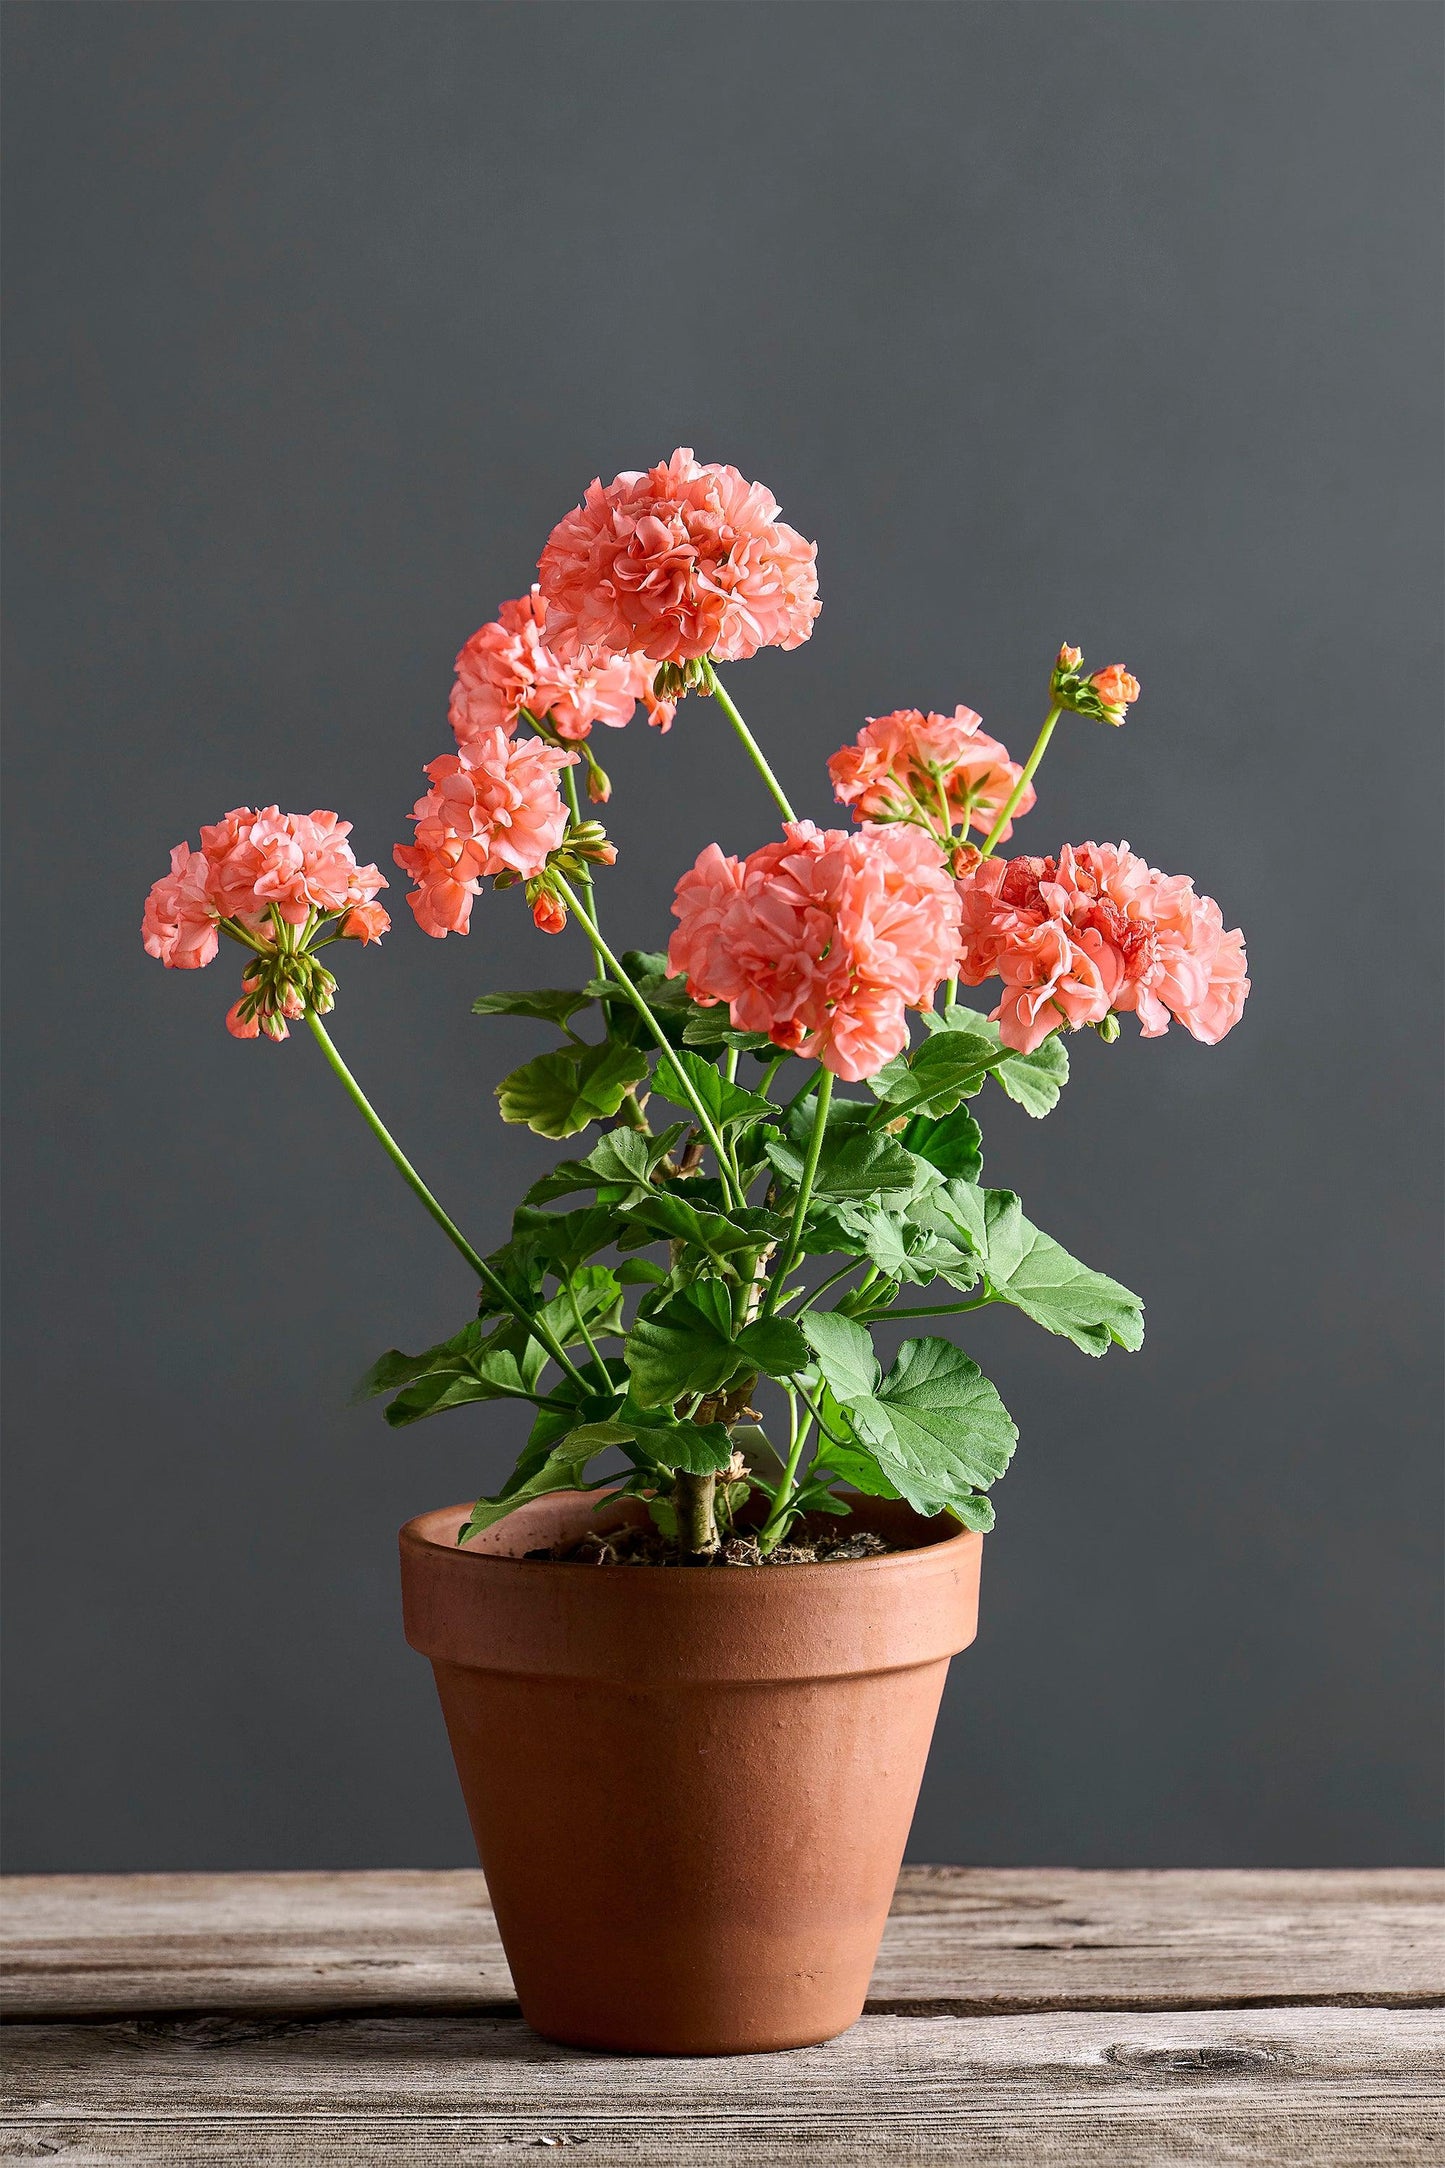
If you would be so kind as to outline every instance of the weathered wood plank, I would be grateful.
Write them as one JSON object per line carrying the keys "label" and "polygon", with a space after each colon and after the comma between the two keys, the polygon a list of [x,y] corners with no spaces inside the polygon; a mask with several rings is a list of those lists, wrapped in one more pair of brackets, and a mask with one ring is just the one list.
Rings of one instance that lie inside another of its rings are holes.
{"label": "weathered wood plank", "polygon": [[12,2027],[6,2038],[13,2107],[0,2139],[0,2154],[82,2168],[238,2163],[333,2168],[356,2162],[499,2163],[570,2140],[594,2168],[669,2168],[691,2164],[993,2164],[993,2168],[1119,2168],[1158,2163],[1290,2168],[1419,2168],[1445,2148],[1445,2018],[1438,2012],[1290,2008],[1236,2013],[1050,2014],[987,2018],[870,2017],[837,2043],[784,2055],[687,2061],[606,2057],[552,2049],[514,2020],[468,2017],[243,2018]]}
{"label": "weathered wood plank", "polygon": [[[1408,2005],[1445,1998],[1445,1873],[1426,1870],[1141,1871],[945,1869],[904,1868],[871,1992],[874,2013],[926,2009],[957,2014],[1056,2009],[1201,2009],[1325,2001]],[[491,2009],[499,2016],[514,2008],[509,1976],[480,1874],[474,1871],[333,1874],[9,1877],[0,1887],[5,2013],[15,2018],[90,2017],[142,2011]]]}

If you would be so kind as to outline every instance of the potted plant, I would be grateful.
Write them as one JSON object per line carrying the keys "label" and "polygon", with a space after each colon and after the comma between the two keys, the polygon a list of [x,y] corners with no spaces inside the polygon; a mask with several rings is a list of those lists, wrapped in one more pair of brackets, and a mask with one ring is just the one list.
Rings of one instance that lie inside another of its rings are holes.
{"label": "potted plant", "polygon": [[[948,1662],[975,1634],[980,1548],[1017,1433],[996,1389],[959,1345],[927,1328],[881,1367],[872,1328],[1010,1304],[1091,1356],[1141,1344],[1140,1299],[1068,1254],[983,1176],[979,1108],[992,1088],[1042,1118],[1068,1080],[1067,1034],[1087,1027],[1110,1043],[1130,1010],[1150,1037],[1176,1019],[1207,1044],[1232,1028],[1248,990],[1242,939],[1186,878],[1162,876],[1123,844],[1000,857],[1061,716],[1121,725],[1139,687],[1120,665],[1090,672],[1071,646],[1056,658],[1043,728],[1020,767],[968,709],[873,718],[828,764],[851,827],[799,820],[717,672],[764,646],[799,647],[818,614],[814,554],[763,488],[680,450],[664,465],[593,486],[547,541],[536,585],[461,649],[450,709],[456,749],[432,762],[399,863],[424,932],[465,935],[482,889],[519,887],[544,932],[578,919],[592,956],[580,984],[483,995],[475,1011],[533,1018],[555,1041],[496,1086],[500,1114],[568,1147],[522,1199],[501,1245],[475,1249],[386,1131],[329,1035],[335,980],[322,951],[387,931],[379,869],[358,864],[336,816],[238,809],[177,850],[145,906],[145,947],[172,968],[210,963],[223,936],[246,951],[232,1033],[280,1040],[304,1022],[363,1119],[468,1267],[473,1313],[421,1354],[385,1353],[362,1383],[397,1427],[475,1403],[524,1401],[535,1414],[521,1459],[492,1496],[415,1518],[400,1534],[406,1634],[430,1660],[523,2013],[544,2035],[589,2046],[687,2054],[781,2047],[827,2039],[858,2016],[906,1839]],[[644,709],[664,731],[684,698],[723,716],[760,774],[784,825],[742,858],[711,845],[679,880],[666,952],[624,947],[600,905],[598,875],[616,853],[578,795],[610,796],[591,733]],[[987,1015],[958,994],[996,977],[1003,990]]]}

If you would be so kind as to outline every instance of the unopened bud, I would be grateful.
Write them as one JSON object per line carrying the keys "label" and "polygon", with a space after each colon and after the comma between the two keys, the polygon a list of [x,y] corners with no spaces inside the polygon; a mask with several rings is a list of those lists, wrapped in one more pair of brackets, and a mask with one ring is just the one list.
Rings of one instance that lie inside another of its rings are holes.
{"label": "unopened bud", "polygon": [[1082,650],[1077,647],[1066,644],[1060,647],[1056,666],[1060,671],[1076,672],[1082,660]]}
{"label": "unopened bud", "polygon": [[1120,1036],[1120,1026],[1117,1014],[1111,1010],[1105,1017],[1096,1023],[1094,1027],[1100,1039],[1106,1044],[1114,1044]]}
{"label": "unopened bud", "polygon": [[584,747],[584,754],[587,764],[587,794],[592,803],[605,803],[610,799],[612,788],[610,778]]}

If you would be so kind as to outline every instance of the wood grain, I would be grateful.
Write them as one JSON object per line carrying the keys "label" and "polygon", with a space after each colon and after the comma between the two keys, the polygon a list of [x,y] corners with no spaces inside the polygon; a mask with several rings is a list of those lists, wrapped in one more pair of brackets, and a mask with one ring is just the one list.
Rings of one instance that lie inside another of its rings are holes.
{"label": "wood grain", "polygon": [[[1432,1871],[1142,1871],[904,1868],[870,1993],[874,2012],[926,2009],[960,2016],[1051,2009],[1202,2009],[1313,2002],[1407,2004],[1445,1998],[1445,1874]],[[24,2018],[222,2010],[515,2010],[511,1982],[479,1872],[396,1872],[336,1874],[9,1877],[2,1885],[3,2011]]]}
{"label": "wood grain", "polygon": [[1432,1872],[1111,1872],[905,1869],[863,2022],[838,2042],[785,2055],[665,2061],[581,2054],[542,2043],[520,2021],[480,1875],[472,1873],[15,1878],[0,1886],[7,1983],[0,2160],[43,2160],[64,2167],[340,2168],[349,2163],[498,2163],[573,2151],[598,2168],[891,2164],[1066,2168],[1421,2168],[1445,2160],[1445,1878]]}
{"label": "wood grain", "polygon": [[584,2145],[588,2163],[647,2168],[686,2163],[1019,2163],[1021,2168],[1165,2162],[1381,2168],[1440,2159],[1445,2026],[1439,2013],[1291,2009],[1253,2013],[1053,2014],[985,2019],[872,2017],[829,2046],[772,2056],[682,2062],[600,2057],[547,2047],[515,2019],[456,2017],[242,2018],[15,2028],[9,2061],[14,2101],[1,2142],[11,2157],[43,2158],[73,2168],[115,2163],[282,2163],[321,2168],[359,2161],[496,2162]]}

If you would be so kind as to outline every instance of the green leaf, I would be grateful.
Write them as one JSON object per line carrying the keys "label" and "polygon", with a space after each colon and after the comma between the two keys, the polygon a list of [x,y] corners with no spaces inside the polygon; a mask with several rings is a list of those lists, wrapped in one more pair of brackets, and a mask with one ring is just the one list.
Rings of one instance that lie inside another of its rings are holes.
{"label": "green leaf", "polygon": [[[960,1511],[972,1493],[997,1479],[1008,1463],[1018,1434],[992,1385],[962,1351],[939,1339],[907,1340],[889,1374],[880,1381],[869,1335],[862,1327],[833,1313],[810,1313],[801,1320],[838,1413],[845,1414],[859,1448],[875,1462],[883,1477],[919,1512]],[[830,1441],[819,1452],[829,1466],[838,1466]],[[845,1480],[858,1481],[857,1462],[848,1465]]]}
{"label": "green leaf", "polygon": [[781,1224],[775,1215],[746,1208],[730,1215],[697,1209],[683,1198],[658,1191],[627,1209],[624,1216],[634,1229],[642,1229],[644,1239],[659,1238],[690,1244],[719,1260],[762,1245],[775,1237]]}
{"label": "green leaf", "polygon": [[583,990],[563,989],[541,989],[521,992],[501,992],[480,996],[472,1005],[472,1013],[479,1015],[510,1015],[535,1018],[553,1023],[564,1030],[569,1030],[568,1019],[579,1010],[590,1005],[593,996]]}
{"label": "green leaf", "polygon": [[561,1276],[581,1265],[584,1261],[614,1240],[620,1224],[614,1211],[598,1204],[557,1215],[520,1206],[513,1218],[513,1240],[529,1245],[534,1256]]}
{"label": "green leaf", "polygon": [[[871,1204],[885,1197],[912,1195],[917,1179],[917,1167],[911,1155],[893,1137],[846,1127],[836,1136],[826,1133],[812,1193],[822,1205],[855,1199]],[[767,1157],[785,1184],[796,1192],[805,1164],[801,1151],[779,1136],[766,1139]]]}
{"label": "green leaf", "polygon": [[538,1322],[543,1329],[550,1329],[554,1337],[566,1348],[582,1344],[583,1338],[574,1309],[574,1300],[582,1322],[593,1338],[622,1332],[621,1287],[617,1276],[609,1267],[585,1266],[573,1271],[571,1294],[565,1288],[537,1311]]}
{"label": "green leaf", "polygon": [[716,1392],[744,1371],[785,1377],[807,1364],[809,1349],[795,1323],[781,1318],[758,1319],[734,1335],[728,1287],[717,1280],[702,1280],[649,1315],[638,1315],[626,1342],[626,1359],[632,1374],[634,1399],[644,1407],[670,1405],[687,1394]]}
{"label": "green leaf", "polygon": [[411,1357],[395,1349],[380,1358],[361,1381],[354,1397],[358,1399],[392,1391],[398,1396],[385,1409],[385,1419],[392,1427],[403,1427],[424,1417],[466,1404],[502,1398],[534,1398],[545,1352],[534,1343],[521,1353],[506,1341],[522,1341],[521,1329],[511,1324],[487,1335],[478,1321],[472,1321],[450,1339]]}
{"label": "green leaf", "polygon": [[728,1427],[721,1423],[700,1425],[690,1421],[656,1420],[634,1420],[629,1412],[627,1419],[630,1434],[638,1449],[654,1466],[671,1471],[699,1475],[719,1472],[729,1465],[733,1449]]}
{"label": "green leaf", "polygon": [[583,1488],[586,1467],[602,1448],[589,1433],[590,1426],[583,1426],[554,1447],[533,1474],[515,1488],[495,1498],[478,1498],[457,1539],[459,1545],[493,1525],[521,1505],[551,1492]]}
{"label": "green leaf", "polygon": [[623,1285],[644,1285],[657,1286],[666,1281],[667,1274],[664,1269],[650,1260],[639,1258],[628,1258],[615,1268],[617,1281]]}
{"label": "green leaf", "polygon": [[752,1124],[761,1120],[776,1119],[779,1110],[770,1101],[726,1080],[712,1063],[683,1048],[659,1060],[652,1080],[652,1090],[671,1103],[691,1111],[691,1103],[681,1080],[685,1078],[705,1111],[720,1128]]}
{"label": "green leaf", "polygon": [[689,1015],[683,1031],[684,1045],[692,1047],[722,1047],[750,1051],[767,1050],[770,1055],[777,1050],[767,1034],[734,1029],[727,1021],[728,1011],[725,1006],[709,1007],[693,1003],[693,1013]]}
{"label": "green leaf", "polygon": [[967,1110],[961,1107],[944,1116],[915,1115],[902,1134],[901,1141],[907,1149],[949,1177],[976,1182],[982,1169],[982,1140],[979,1125]]}
{"label": "green leaf", "polygon": [[868,1331],[836,1310],[806,1312],[798,1323],[817,1357],[820,1371],[836,1398],[845,1405],[875,1394],[881,1375]]}
{"label": "green leaf", "polygon": [[[867,1495],[896,1499],[902,1495],[885,1474],[871,1452],[856,1443],[842,1444],[836,1438],[822,1440],[811,1474],[814,1478],[840,1481]],[[842,1413],[835,1408],[827,1411],[837,1419]]]}
{"label": "green leaf", "polygon": [[607,1132],[583,1160],[565,1159],[529,1189],[523,1202],[537,1206],[579,1189],[596,1188],[600,1200],[615,1205],[649,1193],[652,1173],[689,1125],[679,1122],[653,1137],[623,1126]]}
{"label": "green leaf", "polygon": [[640,1050],[608,1041],[599,1045],[542,1055],[511,1073],[495,1088],[504,1121],[525,1124],[537,1133],[557,1139],[574,1134],[592,1122],[615,1115],[628,1091],[646,1078],[648,1062]]}
{"label": "green leaf", "polygon": [[[1056,1106],[1060,1091],[1069,1078],[1069,1058],[1064,1034],[1058,1030],[1030,1055],[1008,1052],[991,1072],[1005,1093],[1034,1118],[1042,1118]],[[963,1031],[988,1038],[995,1048],[1003,1046],[997,1023],[960,1005],[950,1005],[930,1027],[939,1031]]]}
{"label": "green leaf", "polygon": [[963,1098],[979,1090],[997,1053],[996,1044],[985,1036],[962,1030],[947,1030],[926,1038],[910,1057],[898,1057],[869,1081],[872,1089],[886,1107],[889,1120],[902,1113],[928,1113],[936,1116],[951,1112]]}
{"label": "green leaf", "polygon": [[1017,1196],[1010,1191],[977,1189],[968,1184],[949,1182],[922,1209],[950,1228],[966,1232],[981,1260],[989,1290],[1050,1331],[1069,1339],[1085,1353],[1098,1356],[1114,1344],[1137,1350],[1143,1339],[1142,1300],[1114,1280],[1085,1266],[1025,1218]]}

